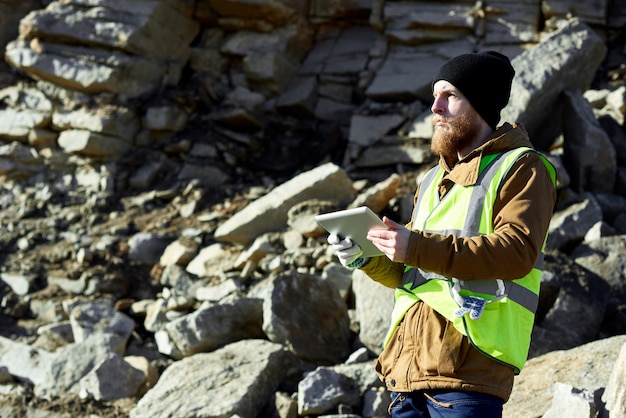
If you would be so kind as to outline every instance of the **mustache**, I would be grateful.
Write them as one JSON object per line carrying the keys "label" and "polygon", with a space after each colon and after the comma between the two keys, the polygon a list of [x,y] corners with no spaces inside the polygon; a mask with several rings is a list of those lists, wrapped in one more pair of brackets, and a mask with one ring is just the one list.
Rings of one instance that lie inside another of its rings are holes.
{"label": "mustache", "polygon": [[433,126],[440,122],[447,123],[451,122],[450,121],[449,119],[441,116],[434,116],[432,119],[432,124]]}

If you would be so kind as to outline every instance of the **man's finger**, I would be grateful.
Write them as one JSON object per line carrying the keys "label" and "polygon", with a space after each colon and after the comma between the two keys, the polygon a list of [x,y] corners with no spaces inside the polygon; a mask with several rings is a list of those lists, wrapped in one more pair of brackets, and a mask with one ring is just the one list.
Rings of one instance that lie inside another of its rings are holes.
{"label": "man's finger", "polygon": [[402,225],[397,223],[385,216],[382,219],[383,223],[385,223],[390,229],[395,230],[402,229],[405,227]]}

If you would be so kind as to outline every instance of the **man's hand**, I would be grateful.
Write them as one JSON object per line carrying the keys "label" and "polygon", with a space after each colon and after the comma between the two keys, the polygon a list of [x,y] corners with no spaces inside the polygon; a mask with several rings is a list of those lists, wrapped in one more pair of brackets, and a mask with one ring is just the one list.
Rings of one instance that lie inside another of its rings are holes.
{"label": "man's hand", "polygon": [[402,225],[391,220],[385,216],[382,220],[389,228],[389,230],[377,229],[373,229],[368,232],[367,239],[369,240],[392,261],[401,263],[405,263],[407,259],[407,255],[411,231]]}
{"label": "man's hand", "polygon": [[330,234],[327,240],[342,265],[349,268],[358,268],[364,265],[369,259],[362,257],[363,251],[357,244],[353,244],[351,240],[347,238],[340,240],[336,234]]}

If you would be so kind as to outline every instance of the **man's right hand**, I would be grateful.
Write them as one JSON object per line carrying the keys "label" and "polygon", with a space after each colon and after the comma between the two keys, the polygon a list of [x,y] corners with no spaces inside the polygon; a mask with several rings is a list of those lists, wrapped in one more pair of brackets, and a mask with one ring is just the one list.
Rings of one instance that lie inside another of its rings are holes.
{"label": "man's right hand", "polygon": [[370,241],[393,262],[406,263],[408,254],[409,243],[411,235],[411,231],[404,226],[393,221],[385,216],[382,220],[387,225],[389,229],[372,229],[368,231],[367,238]]}
{"label": "man's right hand", "polygon": [[349,238],[340,239],[336,234],[330,234],[327,240],[342,265],[349,268],[353,268],[358,267],[354,264],[364,265],[364,262],[358,263],[359,258],[366,262],[367,260],[362,257],[363,251],[357,244],[353,244]]}

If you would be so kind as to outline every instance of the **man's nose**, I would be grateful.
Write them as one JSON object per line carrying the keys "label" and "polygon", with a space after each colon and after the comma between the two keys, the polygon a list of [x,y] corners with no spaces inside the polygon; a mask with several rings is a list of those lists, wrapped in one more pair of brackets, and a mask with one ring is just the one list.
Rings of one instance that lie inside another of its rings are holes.
{"label": "man's nose", "polygon": [[431,109],[432,113],[437,114],[443,113],[443,107],[441,98],[435,97],[432,104]]}

